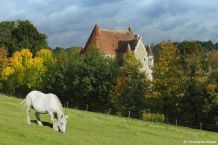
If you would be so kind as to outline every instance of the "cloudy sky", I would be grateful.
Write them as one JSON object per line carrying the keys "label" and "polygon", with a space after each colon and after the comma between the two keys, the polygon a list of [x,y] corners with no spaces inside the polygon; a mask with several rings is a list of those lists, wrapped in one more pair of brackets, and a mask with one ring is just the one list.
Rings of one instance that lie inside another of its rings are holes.
{"label": "cloudy sky", "polygon": [[62,47],[81,46],[85,44],[95,24],[99,24],[101,28],[118,29],[127,29],[130,25],[134,32],[143,36],[143,40],[145,44],[156,43],[162,40],[171,40],[175,41],[192,40],[198,40],[218,42],[218,0],[0,0],[0,21],[23,19],[29,19],[39,30],[39,31],[48,35],[49,46],[54,47],[58,46]]}

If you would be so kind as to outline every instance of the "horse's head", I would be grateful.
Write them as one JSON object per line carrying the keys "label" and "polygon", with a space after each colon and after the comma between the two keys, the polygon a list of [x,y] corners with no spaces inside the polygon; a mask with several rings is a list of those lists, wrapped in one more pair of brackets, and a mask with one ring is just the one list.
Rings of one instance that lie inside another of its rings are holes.
{"label": "horse's head", "polygon": [[67,119],[69,116],[68,114],[67,116],[61,115],[60,121],[58,125],[60,132],[65,133],[66,131]]}

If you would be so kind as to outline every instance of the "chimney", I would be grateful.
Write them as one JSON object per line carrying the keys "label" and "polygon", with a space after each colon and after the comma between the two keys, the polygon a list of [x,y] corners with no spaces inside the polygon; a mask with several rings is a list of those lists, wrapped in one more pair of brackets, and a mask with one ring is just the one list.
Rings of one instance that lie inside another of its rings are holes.
{"label": "chimney", "polygon": [[133,34],[133,31],[131,27],[129,25],[128,30],[131,34]]}
{"label": "chimney", "polygon": [[150,46],[150,44],[149,44],[146,50],[147,50],[148,57],[149,56],[153,56],[153,54],[152,50]]}

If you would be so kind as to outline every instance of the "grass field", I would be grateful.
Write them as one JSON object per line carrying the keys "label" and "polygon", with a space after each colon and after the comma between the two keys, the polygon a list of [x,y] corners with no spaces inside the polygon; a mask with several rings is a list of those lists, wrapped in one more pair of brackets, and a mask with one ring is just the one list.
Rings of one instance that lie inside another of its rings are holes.
{"label": "grass field", "polygon": [[201,142],[211,141],[218,144],[218,133],[198,130],[183,127],[179,127],[158,123],[147,122],[143,121],[113,116],[70,109],[64,110],[70,114],[68,125],[68,129],[66,134],[59,133],[54,131],[51,127],[50,120],[48,115],[41,115],[41,120],[44,121],[44,127],[36,126],[34,112],[32,111],[31,115],[32,125],[26,124],[25,119],[25,111],[24,107],[20,104],[22,100],[6,96],[0,95],[0,145],[181,145],[185,145],[184,141],[188,141],[186,144],[191,144],[190,141],[203,141]]}

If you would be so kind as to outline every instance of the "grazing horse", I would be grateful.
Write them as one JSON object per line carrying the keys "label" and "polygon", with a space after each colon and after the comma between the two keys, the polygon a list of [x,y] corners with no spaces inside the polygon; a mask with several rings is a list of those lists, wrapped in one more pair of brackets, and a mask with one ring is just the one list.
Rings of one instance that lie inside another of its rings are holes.
{"label": "grazing horse", "polygon": [[42,122],[40,120],[39,114],[49,113],[51,120],[53,124],[53,129],[57,131],[61,130],[59,131],[63,133],[67,132],[66,131],[66,128],[68,115],[66,116],[64,115],[64,111],[61,103],[57,96],[54,94],[48,93],[50,94],[45,94],[39,91],[31,91],[31,92],[27,94],[26,98],[22,103],[24,104],[25,102],[26,110],[26,119],[28,124],[31,124],[30,117],[29,113],[31,108],[35,110],[36,111],[35,114],[37,120],[37,124],[40,126],[43,126]]}

